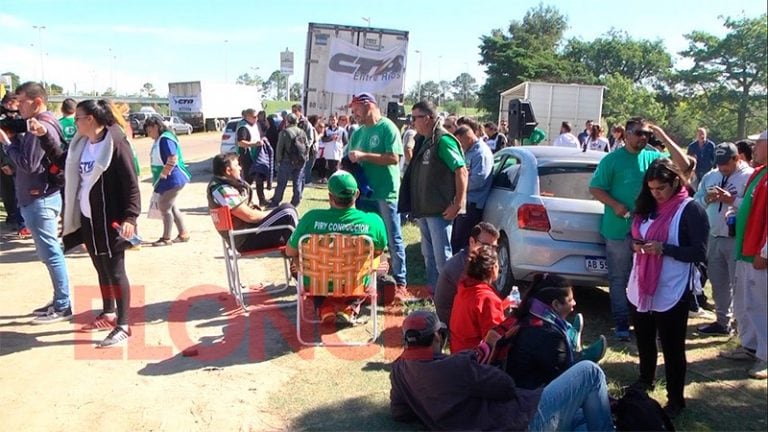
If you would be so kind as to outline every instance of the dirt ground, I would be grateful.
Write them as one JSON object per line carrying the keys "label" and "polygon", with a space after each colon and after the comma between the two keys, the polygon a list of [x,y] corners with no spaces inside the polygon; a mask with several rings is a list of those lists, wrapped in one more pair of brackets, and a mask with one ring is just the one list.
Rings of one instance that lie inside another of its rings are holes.
{"label": "dirt ground", "polygon": [[[30,325],[31,311],[51,299],[50,281],[44,265],[36,259],[32,241],[3,238],[0,271],[0,387],[0,417],[3,430],[115,430],[279,430],[288,428],[287,416],[270,407],[267,398],[297,374],[312,368],[312,363],[297,360],[325,358],[329,352],[299,350],[293,331],[294,310],[286,309],[266,313],[232,314],[234,303],[226,293],[226,281],[220,240],[208,216],[204,188],[210,176],[210,159],[193,164],[194,180],[180,195],[178,202],[193,240],[168,247],[143,246],[141,250],[126,252],[127,271],[132,287],[132,336],[127,347],[99,351],[93,347],[105,333],[87,334],[75,331],[102,309],[95,272],[86,253],[67,254],[67,262],[75,315],[74,320],[41,326]],[[248,275],[263,282],[280,279],[283,263],[278,257],[247,261]],[[141,217],[138,230],[146,242],[160,238],[162,222]],[[152,187],[146,178],[141,184],[143,206],[148,202]],[[380,348],[362,349],[349,355],[377,356]],[[180,352],[192,346],[198,355],[187,357]]]}

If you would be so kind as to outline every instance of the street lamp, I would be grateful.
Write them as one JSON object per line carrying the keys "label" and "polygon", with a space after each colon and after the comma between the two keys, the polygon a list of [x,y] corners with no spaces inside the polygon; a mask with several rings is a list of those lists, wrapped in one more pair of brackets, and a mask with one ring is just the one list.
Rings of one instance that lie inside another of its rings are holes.
{"label": "street lamp", "polygon": [[437,104],[439,107],[441,98],[443,95],[444,89],[442,84],[441,63],[443,56],[441,55],[439,56],[438,57],[438,82],[439,90]]}
{"label": "street lamp", "polygon": [[41,26],[33,25],[32,28],[38,30],[39,38],[40,63],[41,73],[41,82],[44,85],[45,80],[44,69],[43,51],[42,38],[42,31],[46,29],[46,26]]}
{"label": "street lamp", "polygon": [[222,42],[224,42],[224,80],[225,84],[227,82],[228,72],[228,60],[227,49],[228,45],[227,45],[229,41],[226,39]]}
{"label": "street lamp", "polygon": [[367,26],[370,27],[371,27],[371,18],[369,17],[362,17],[362,21],[363,20],[367,22]]}
{"label": "street lamp", "polygon": [[415,50],[415,51],[419,56],[419,64],[418,85],[418,101],[421,101],[422,97],[422,51],[420,50]]}

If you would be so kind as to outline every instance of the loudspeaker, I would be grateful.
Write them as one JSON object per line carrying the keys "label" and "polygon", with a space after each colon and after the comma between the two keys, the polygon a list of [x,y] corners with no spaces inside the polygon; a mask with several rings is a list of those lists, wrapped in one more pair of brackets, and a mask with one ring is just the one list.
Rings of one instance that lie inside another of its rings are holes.
{"label": "loudspeaker", "polygon": [[539,124],[536,120],[532,105],[528,100],[514,99],[509,102],[508,121],[509,128],[507,136],[511,139],[521,139],[530,137],[534,129]]}
{"label": "loudspeaker", "polygon": [[396,119],[405,117],[405,110],[403,105],[395,101],[390,101],[392,102],[388,102],[386,116],[393,121],[396,121]]}

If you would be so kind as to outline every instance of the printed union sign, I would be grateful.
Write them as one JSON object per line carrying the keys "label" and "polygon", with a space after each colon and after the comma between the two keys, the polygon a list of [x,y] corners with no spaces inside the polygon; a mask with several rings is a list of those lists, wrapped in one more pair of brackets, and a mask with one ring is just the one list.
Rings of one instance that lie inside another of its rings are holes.
{"label": "printed union sign", "polygon": [[286,49],[286,51],[280,53],[280,68],[281,72],[285,74],[292,75],[294,70],[294,53]]}

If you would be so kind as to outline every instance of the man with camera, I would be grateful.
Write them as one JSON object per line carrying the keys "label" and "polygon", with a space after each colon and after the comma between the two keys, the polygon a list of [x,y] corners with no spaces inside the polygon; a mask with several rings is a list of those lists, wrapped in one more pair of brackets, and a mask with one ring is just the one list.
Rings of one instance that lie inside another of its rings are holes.
{"label": "man with camera", "polygon": [[[62,208],[61,185],[52,178],[61,168],[51,164],[40,144],[38,137],[31,133],[22,133],[18,127],[13,138],[2,137],[4,150],[16,167],[15,182],[18,203],[22,215],[35,243],[37,255],[45,264],[52,280],[53,288],[53,300],[48,304],[33,311],[35,318],[32,324],[45,324],[70,319],[72,315],[70,299],[68,274],[62,248],[58,236],[59,227],[58,218]],[[57,134],[51,134],[50,139],[61,146],[61,130],[58,121],[47,109],[47,92],[41,84],[27,81],[16,89],[18,99],[20,116],[28,122],[33,118],[50,130],[56,130]]]}
{"label": "man with camera", "polygon": [[630,229],[632,212],[641,189],[645,173],[652,162],[664,154],[646,147],[647,143],[657,137],[669,147],[672,160],[687,174],[691,171],[692,163],[681,148],[671,140],[661,128],[648,122],[644,118],[634,117],[626,122],[625,146],[605,156],[599,164],[589,185],[590,193],[606,206],[601,221],[600,232],[606,243],[606,259],[608,268],[609,290],[612,314],[615,326],[615,337],[621,341],[629,341],[629,311],[627,303],[626,289],[633,262],[631,240],[627,235]]}

